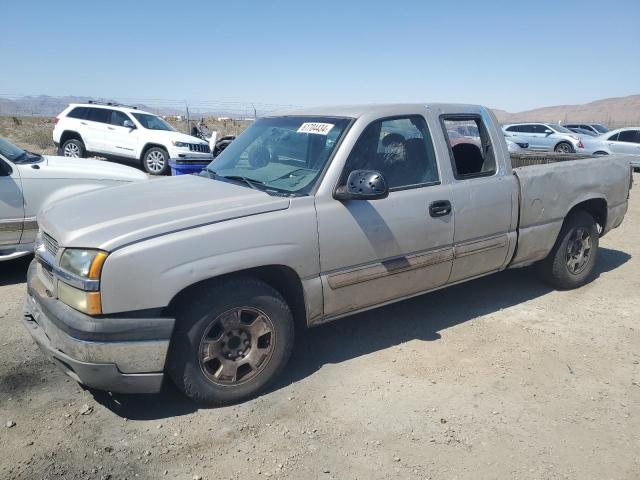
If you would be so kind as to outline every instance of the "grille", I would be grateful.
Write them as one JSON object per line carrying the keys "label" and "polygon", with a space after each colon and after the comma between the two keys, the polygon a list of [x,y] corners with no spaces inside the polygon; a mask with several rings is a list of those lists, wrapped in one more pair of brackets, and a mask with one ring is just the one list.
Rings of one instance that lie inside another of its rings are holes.
{"label": "grille", "polygon": [[204,144],[189,144],[189,150],[195,152],[206,153],[210,153],[210,149],[208,145]]}
{"label": "grille", "polygon": [[58,242],[52,237],[46,233],[43,232],[42,236],[42,240],[46,251],[54,257],[57,255],[59,247]]}

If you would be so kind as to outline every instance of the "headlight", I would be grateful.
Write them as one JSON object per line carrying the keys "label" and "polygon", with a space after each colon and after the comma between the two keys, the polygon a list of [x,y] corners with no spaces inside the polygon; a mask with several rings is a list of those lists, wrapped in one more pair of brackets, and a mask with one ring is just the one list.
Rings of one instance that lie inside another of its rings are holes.
{"label": "headlight", "polygon": [[67,272],[80,277],[93,280],[99,279],[102,267],[107,256],[106,252],[98,250],[70,249],[66,249],[62,254],[59,265],[61,269]]}
{"label": "headlight", "polygon": [[178,141],[172,141],[172,144],[177,147],[182,148],[189,148],[189,143],[182,142]]}

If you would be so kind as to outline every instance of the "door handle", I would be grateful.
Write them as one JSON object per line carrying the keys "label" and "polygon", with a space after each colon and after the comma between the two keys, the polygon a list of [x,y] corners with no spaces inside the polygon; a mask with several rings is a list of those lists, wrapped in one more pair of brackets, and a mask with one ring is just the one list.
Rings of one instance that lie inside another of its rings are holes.
{"label": "door handle", "polygon": [[429,212],[431,217],[440,217],[445,216],[451,213],[451,209],[452,209],[450,201],[446,200],[439,200],[432,202],[429,206]]}
{"label": "door handle", "polygon": [[109,126],[110,127],[106,127],[110,130],[114,130],[114,128]]}
{"label": "door handle", "polygon": [[79,122],[83,125],[87,125],[87,123],[85,122]]}

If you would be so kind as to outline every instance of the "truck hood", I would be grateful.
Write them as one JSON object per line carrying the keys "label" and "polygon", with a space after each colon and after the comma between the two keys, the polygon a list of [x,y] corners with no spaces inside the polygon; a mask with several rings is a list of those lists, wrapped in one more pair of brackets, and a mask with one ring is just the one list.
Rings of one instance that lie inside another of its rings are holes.
{"label": "truck hood", "polygon": [[[32,172],[34,177],[60,178],[69,179],[102,180],[109,180],[127,182],[139,181],[149,179],[146,174],[135,168],[111,162],[91,159],[77,158],[72,158],[57,156],[44,156],[44,165],[41,172],[36,171]],[[27,172],[33,169],[25,169]]]}
{"label": "truck hood", "polygon": [[192,175],[185,175],[138,183],[134,183],[93,191],[64,200],[42,210],[38,218],[40,228],[56,239],[61,246],[68,247],[96,248],[111,251],[119,247],[153,237],[199,226],[289,208],[289,198],[271,196],[265,192],[254,190],[244,186]]}
{"label": "truck hood", "polygon": [[160,142],[168,142],[175,141],[187,143],[207,145],[208,143],[200,138],[196,137],[176,131],[160,130],[146,130],[146,137],[154,140]]}

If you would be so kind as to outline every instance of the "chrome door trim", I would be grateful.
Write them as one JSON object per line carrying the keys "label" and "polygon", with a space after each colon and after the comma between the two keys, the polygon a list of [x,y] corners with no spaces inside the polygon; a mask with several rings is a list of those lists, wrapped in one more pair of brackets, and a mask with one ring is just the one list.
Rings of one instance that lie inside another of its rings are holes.
{"label": "chrome door trim", "polygon": [[504,248],[507,244],[508,240],[507,232],[498,235],[486,238],[478,239],[457,244],[454,245],[454,250],[455,258],[459,258],[500,248]]}
{"label": "chrome door trim", "polygon": [[330,287],[335,290],[344,287],[380,278],[413,270],[424,268],[441,263],[453,260],[453,247],[445,247],[416,253],[405,256],[394,257],[389,259],[339,271],[328,275],[327,280]]}

